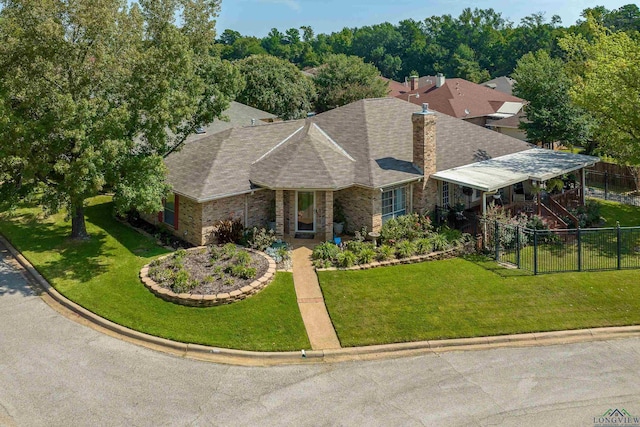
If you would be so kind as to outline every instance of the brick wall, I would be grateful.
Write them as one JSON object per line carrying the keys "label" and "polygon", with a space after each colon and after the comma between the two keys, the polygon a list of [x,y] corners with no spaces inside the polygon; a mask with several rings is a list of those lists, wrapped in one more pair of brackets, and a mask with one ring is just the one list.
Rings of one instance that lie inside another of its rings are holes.
{"label": "brick wall", "polygon": [[353,232],[360,230],[362,227],[366,227],[368,231],[378,231],[382,225],[381,212],[381,191],[367,189],[359,187],[351,187],[346,189],[338,191],[334,193],[334,200],[343,206],[346,219],[346,231]]}

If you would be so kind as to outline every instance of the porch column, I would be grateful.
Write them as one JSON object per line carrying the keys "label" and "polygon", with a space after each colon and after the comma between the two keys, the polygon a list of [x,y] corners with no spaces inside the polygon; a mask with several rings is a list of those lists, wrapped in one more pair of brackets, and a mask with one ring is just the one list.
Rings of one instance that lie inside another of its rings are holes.
{"label": "porch column", "polygon": [[580,193],[580,197],[581,205],[584,206],[585,204],[585,199],[586,179],[586,175],[585,170],[583,167],[580,171],[581,184]]}
{"label": "porch column", "polygon": [[275,190],[275,200],[276,222],[276,234],[278,238],[284,238],[284,197],[283,190]]}
{"label": "porch column", "polygon": [[325,220],[324,241],[333,241],[333,191],[325,191],[325,210],[324,214]]}
{"label": "porch column", "polygon": [[296,232],[298,225],[298,216],[297,193],[295,190],[291,190],[286,193],[289,200],[289,234],[290,238],[295,238]]}

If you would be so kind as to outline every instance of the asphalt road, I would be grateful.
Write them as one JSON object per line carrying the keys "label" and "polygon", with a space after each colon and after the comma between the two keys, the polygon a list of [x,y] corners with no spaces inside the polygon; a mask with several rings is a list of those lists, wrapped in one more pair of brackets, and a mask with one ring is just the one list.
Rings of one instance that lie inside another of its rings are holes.
{"label": "asphalt road", "polygon": [[432,426],[476,425],[485,426],[594,426],[594,419],[612,408],[624,409],[632,415],[640,415],[640,339],[636,338],[569,345],[445,353],[391,360],[261,368],[235,367],[184,359],[159,353],[104,335],[61,316],[42,301],[0,254],[0,426],[207,426],[261,425]]}

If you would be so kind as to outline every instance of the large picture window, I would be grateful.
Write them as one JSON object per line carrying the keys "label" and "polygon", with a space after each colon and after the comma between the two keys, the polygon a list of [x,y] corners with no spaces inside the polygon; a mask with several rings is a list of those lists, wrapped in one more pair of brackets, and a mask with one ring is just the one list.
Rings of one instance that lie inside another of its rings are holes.
{"label": "large picture window", "polygon": [[382,192],[382,220],[383,224],[388,220],[395,217],[406,214],[406,186],[393,189]]}
{"label": "large picture window", "polygon": [[163,222],[175,228],[176,205],[175,200],[175,194],[171,194],[167,196],[164,206]]}

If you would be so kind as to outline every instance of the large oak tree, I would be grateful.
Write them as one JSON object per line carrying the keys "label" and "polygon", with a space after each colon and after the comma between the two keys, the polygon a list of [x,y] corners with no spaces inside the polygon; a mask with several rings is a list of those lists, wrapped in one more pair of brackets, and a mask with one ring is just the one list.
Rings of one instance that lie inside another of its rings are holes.
{"label": "large oak tree", "polygon": [[209,55],[220,0],[140,0],[129,7],[127,0],[2,0],[0,14],[0,196],[3,201],[19,199],[29,194],[38,193],[40,202],[50,213],[66,207],[72,220],[72,238],[85,238],[84,205],[86,199],[106,189],[113,190],[116,207],[121,213],[133,207],[146,211],[158,211],[168,188],[165,182],[164,155],[179,146],[195,127],[219,117],[242,84],[241,76],[231,65]]}

